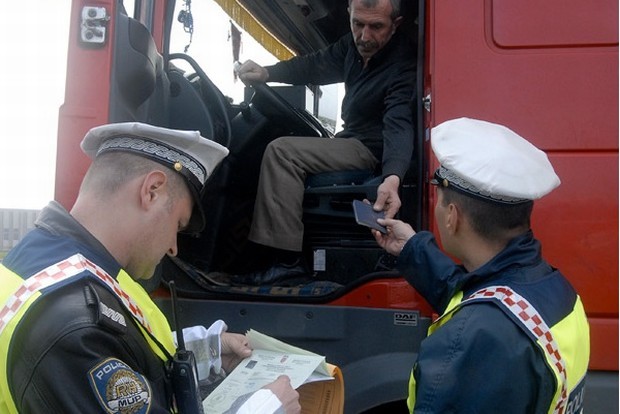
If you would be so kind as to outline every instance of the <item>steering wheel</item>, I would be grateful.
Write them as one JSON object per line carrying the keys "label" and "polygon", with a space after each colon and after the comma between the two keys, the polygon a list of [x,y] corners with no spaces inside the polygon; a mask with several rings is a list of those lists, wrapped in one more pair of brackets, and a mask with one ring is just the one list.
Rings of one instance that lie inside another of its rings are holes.
{"label": "steering wheel", "polygon": [[291,131],[291,135],[328,137],[333,136],[318,120],[305,111],[295,108],[285,99],[272,88],[265,83],[255,83],[250,86],[255,90],[250,102],[262,113],[269,118],[276,120],[282,125],[286,125]]}
{"label": "steering wheel", "polygon": [[196,75],[199,78],[201,86],[208,102],[205,102],[210,110],[214,110],[216,118],[220,120],[223,124],[223,135],[222,139],[219,143],[228,148],[231,142],[232,132],[228,108],[229,103],[227,99],[210,79],[196,61],[188,55],[180,53],[169,54],[169,60],[179,59],[185,61],[190,64]]}

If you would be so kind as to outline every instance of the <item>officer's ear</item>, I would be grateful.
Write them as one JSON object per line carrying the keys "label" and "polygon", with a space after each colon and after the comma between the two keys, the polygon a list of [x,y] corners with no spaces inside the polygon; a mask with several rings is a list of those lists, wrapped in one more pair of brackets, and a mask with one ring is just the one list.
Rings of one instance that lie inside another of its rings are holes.
{"label": "officer's ear", "polygon": [[160,170],[153,170],[144,176],[140,188],[140,197],[141,207],[148,210],[156,203],[160,201],[165,193],[168,193],[166,188],[168,181],[166,174]]}
{"label": "officer's ear", "polygon": [[453,203],[449,203],[447,207],[447,213],[445,217],[445,226],[449,234],[453,235],[459,230],[463,223],[464,217],[461,210],[459,209],[457,205]]}

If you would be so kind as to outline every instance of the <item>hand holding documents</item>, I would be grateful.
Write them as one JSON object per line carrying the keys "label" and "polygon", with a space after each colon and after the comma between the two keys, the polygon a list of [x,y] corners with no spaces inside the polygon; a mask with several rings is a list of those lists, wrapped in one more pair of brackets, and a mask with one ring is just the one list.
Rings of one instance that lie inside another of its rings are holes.
{"label": "hand holding documents", "polygon": [[281,375],[286,375],[290,378],[291,384],[300,394],[300,403],[304,414],[324,413],[329,414],[343,413],[344,397],[344,387],[342,375],[338,367],[327,363],[324,357],[290,345],[251,329],[246,335],[253,350],[252,356],[242,361],[203,402],[204,412],[219,413],[226,411],[238,397],[253,392],[274,381]]}

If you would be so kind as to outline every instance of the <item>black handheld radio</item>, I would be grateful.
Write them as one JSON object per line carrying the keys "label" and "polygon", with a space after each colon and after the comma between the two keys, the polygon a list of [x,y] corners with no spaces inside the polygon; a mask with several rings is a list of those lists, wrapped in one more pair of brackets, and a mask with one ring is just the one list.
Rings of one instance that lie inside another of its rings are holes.
{"label": "black handheld radio", "polygon": [[202,401],[200,395],[200,391],[195,358],[193,352],[185,349],[185,344],[182,329],[177,317],[177,306],[176,287],[174,281],[170,281],[169,284],[172,301],[172,308],[173,322],[176,332],[178,345],[177,350],[173,358],[170,369],[171,378],[176,406],[179,414],[203,414]]}

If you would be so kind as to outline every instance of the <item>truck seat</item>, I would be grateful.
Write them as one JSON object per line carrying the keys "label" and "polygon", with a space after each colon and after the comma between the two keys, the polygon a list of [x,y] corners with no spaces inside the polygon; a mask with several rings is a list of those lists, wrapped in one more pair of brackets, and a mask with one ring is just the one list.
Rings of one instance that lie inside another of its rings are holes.
{"label": "truck seat", "polygon": [[326,172],[308,176],[306,180],[306,188],[304,198],[304,214],[338,217],[354,217],[351,204],[354,199],[364,200],[362,199],[375,200],[377,188],[381,182],[381,176],[376,176],[373,170],[348,170],[346,171],[338,171]]}
{"label": "truck seat", "polygon": [[307,177],[303,203],[304,245],[311,251],[318,249],[335,249],[339,251],[348,247],[354,246],[377,247],[368,229],[356,223],[352,207],[353,200],[376,200],[377,188],[382,183],[382,177],[371,170],[349,170],[343,171],[326,172],[313,175]]}
{"label": "truck seat", "polygon": [[110,122],[139,121],[161,126],[167,126],[168,122],[169,81],[165,72],[164,59],[159,53],[149,30],[139,21],[120,13],[116,27],[116,42],[121,46],[115,48],[114,69],[112,79],[111,102],[117,103],[110,106]]}

